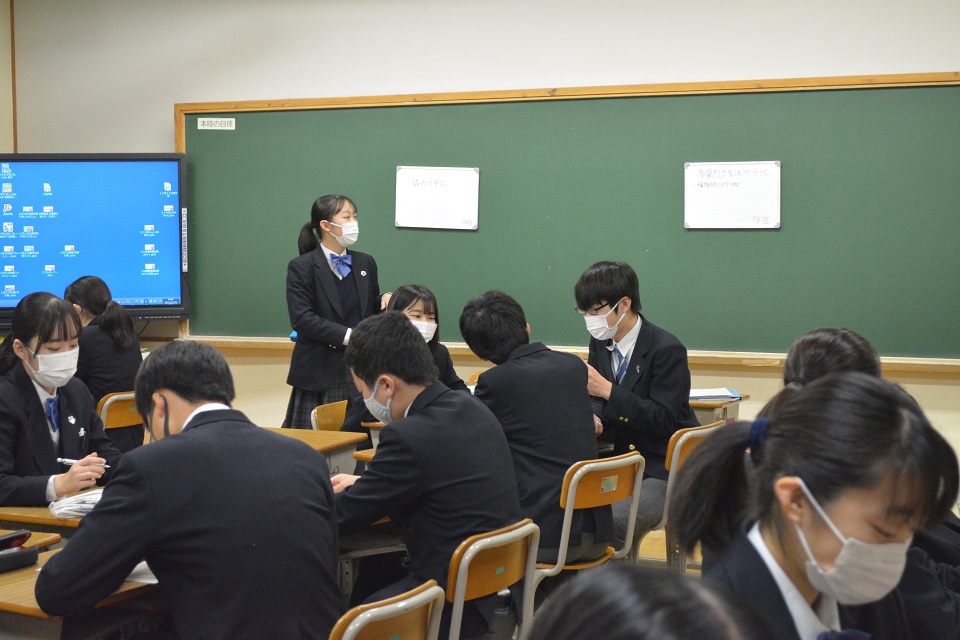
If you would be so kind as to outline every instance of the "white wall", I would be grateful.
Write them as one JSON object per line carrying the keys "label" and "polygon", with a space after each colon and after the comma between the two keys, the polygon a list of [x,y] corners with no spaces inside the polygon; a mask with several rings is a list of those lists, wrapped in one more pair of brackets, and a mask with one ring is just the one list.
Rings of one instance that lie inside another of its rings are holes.
{"label": "white wall", "polygon": [[23,152],[172,151],[174,102],[220,101],[507,89],[951,71],[960,70],[960,3],[955,0],[809,0],[800,3],[757,0],[658,2],[635,0],[271,0],[14,0],[15,12],[19,150]]}

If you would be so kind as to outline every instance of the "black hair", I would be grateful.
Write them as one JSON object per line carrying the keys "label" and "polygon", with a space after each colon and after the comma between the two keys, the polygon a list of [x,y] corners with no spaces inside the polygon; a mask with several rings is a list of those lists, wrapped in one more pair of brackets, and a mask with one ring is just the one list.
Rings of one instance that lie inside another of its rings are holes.
{"label": "black hair", "polygon": [[75,332],[78,338],[82,330],[81,322],[77,313],[71,304],[49,292],[35,292],[24,296],[16,306],[11,323],[11,331],[0,345],[0,375],[5,374],[14,368],[20,361],[14,350],[14,341],[18,340],[26,346],[36,337],[38,344],[32,349],[35,354],[42,345],[53,340],[66,340]]}
{"label": "black hair", "polygon": [[134,390],[137,409],[147,425],[152,408],[152,394],[161,389],[168,389],[189,403],[214,402],[230,405],[235,396],[233,377],[225,358],[210,345],[190,340],[175,340],[160,347],[144,360],[136,377]]}
{"label": "black hair", "polygon": [[130,346],[133,342],[135,335],[133,320],[123,307],[113,301],[111,293],[107,285],[101,278],[94,276],[83,276],[67,286],[64,295],[65,300],[86,310],[92,315],[99,319],[100,328],[108,334],[119,348],[124,349]]}
{"label": "black hair", "polygon": [[623,262],[600,261],[585,270],[576,283],[574,292],[577,306],[583,311],[600,304],[607,303],[613,306],[623,297],[628,297],[631,301],[631,310],[635,313],[639,313],[642,307],[640,302],[638,278],[636,273],[631,266]]}
{"label": "black hair", "polygon": [[584,571],[557,590],[538,613],[534,621],[530,640],[580,640],[584,638],[601,638],[608,640],[763,640],[774,636],[764,621],[749,607],[733,594],[713,583],[662,569],[626,564],[617,564]]}
{"label": "black hair", "polygon": [[[751,446],[751,423],[737,423],[718,430],[697,447],[677,472],[677,484],[667,511],[681,547],[690,552],[699,540],[707,550],[718,553],[725,549],[744,520],[756,518],[780,531],[783,523],[777,513],[774,484],[781,476],[799,476],[815,498],[824,507],[849,488],[873,488],[890,476],[913,495],[913,512],[905,515],[920,527],[935,525],[946,517],[956,497],[958,486],[957,458],[946,440],[934,429],[912,397],[894,383],[860,372],[826,375],[793,394],[767,422],[757,424]],[[756,493],[752,496],[744,466],[744,454],[749,446],[754,469]]]}
{"label": "black hair", "polygon": [[830,373],[859,372],[877,377],[881,377],[881,364],[879,356],[876,351],[868,341],[858,334],[845,328],[831,328],[827,327],[812,330],[802,335],[791,345],[785,361],[783,374],[784,388],[768,401],[758,414],[759,417],[768,417],[774,414],[787,399],[806,384]]}
{"label": "black hair", "polygon": [[465,306],[460,317],[460,331],[471,350],[480,358],[501,365],[517,347],[528,344],[527,322],[522,308],[516,300],[502,291],[491,290],[472,299]]}
{"label": "black hair", "polygon": [[299,256],[308,253],[319,246],[322,232],[319,226],[321,221],[330,221],[348,202],[356,210],[356,205],[353,200],[343,195],[330,194],[319,197],[312,205],[310,222],[303,225],[299,234],[298,241]]}
{"label": "black hair", "polygon": [[425,286],[414,284],[407,284],[394,289],[388,305],[388,310],[404,311],[422,300],[425,314],[433,314],[436,320],[437,328],[433,338],[426,343],[430,349],[431,353],[436,353],[440,330],[439,324],[440,320],[437,300],[434,294]]}
{"label": "black hair", "polygon": [[438,370],[422,336],[403,313],[398,311],[389,311],[363,319],[351,333],[344,357],[346,366],[369,387],[373,387],[377,378],[383,374],[394,375],[410,385],[430,386],[438,379]]}

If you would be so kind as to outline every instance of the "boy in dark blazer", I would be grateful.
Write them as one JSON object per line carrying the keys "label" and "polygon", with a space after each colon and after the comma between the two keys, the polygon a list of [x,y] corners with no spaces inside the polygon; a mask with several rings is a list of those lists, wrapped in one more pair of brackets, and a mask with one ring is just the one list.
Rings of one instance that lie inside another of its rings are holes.
{"label": "boy in dark blazer", "polygon": [[[595,426],[614,442],[614,456],[638,449],[645,459],[646,466],[636,521],[636,533],[640,534],[653,528],[662,517],[668,473],[664,465],[669,439],[677,430],[700,425],[689,403],[690,379],[686,349],[676,337],[642,317],[637,274],[628,264],[621,262],[598,262],[587,269],[576,283],[574,292],[578,308],[592,337],[589,344],[587,388],[593,400]],[[628,504],[614,504],[615,534],[620,540],[625,535]]]}
{"label": "boy in dark blazer", "polygon": [[[399,594],[432,578],[446,588],[449,562],[455,549],[467,537],[511,525],[520,519],[516,483],[508,445],[497,420],[484,405],[465,393],[452,391],[437,380],[437,368],[423,338],[406,316],[394,310],[363,320],[353,332],[344,358],[371,414],[387,425],[381,432],[375,455],[361,476],[340,474],[332,478],[341,533],[358,531],[387,516],[400,527],[410,560],[410,576],[371,595],[368,602]],[[476,637],[486,632],[490,600],[468,602],[464,611],[463,638]],[[449,627],[449,611],[446,607],[441,626],[441,637]]]}
{"label": "boy in dark blazer", "polygon": [[[518,302],[502,291],[488,291],[467,303],[460,318],[461,333],[472,351],[479,357],[496,365],[479,376],[475,394],[497,417],[509,443],[518,485],[522,518],[532,518],[541,530],[539,562],[555,562],[558,554],[564,511],[559,507],[563,477],[572,464],[598,457],[590,398],[587,392],[587,369],[576,355],[551,351],[542,343],[529,344],[530,327]],[[592,560],[602,555],[612,538],[612,515],[609,505],[574,515],[567,562]]]}
{"label": "boy in dark blazer", "polygon": [[137,563],[144,559],[157,577],[179,639],[325,639],[345,607],[338,586],[338,538],[329,473],[323,456],[299,441],[263,430],[229,407],[235,390],[227,363],[212,347],[185,340],[163,345],[144,362],[135,384],[136,403],[147,427],[160,441],[125,453],[102,498],[64,550],[49,560],[39,575],[35,591],[39,606],[52,615],[66,615],[89,610],[121,584]]}

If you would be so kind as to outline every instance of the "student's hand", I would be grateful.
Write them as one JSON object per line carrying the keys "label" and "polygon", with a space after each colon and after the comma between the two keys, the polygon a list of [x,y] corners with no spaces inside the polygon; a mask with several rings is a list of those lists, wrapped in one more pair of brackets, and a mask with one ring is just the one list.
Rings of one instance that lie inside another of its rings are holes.
{"label": "student's hand", "polygon": [[54,476],[54,488],[58,497],[71,494],[94,485],[99,478],[104,474],[106,461],[94,452],[86,457],[79,460],[65,473]]}
{"label": "student's hand", "polygon": [[336,474],[330,479],[333,486],[334,493],[339,493],[356,482],[359,477],[360,476],[347,474]]}
{"label": "student's hand", "polygon": [[384,311],[387,309],[389,302],[392,297],[392,292],[386,292],[381,297],[381,306],[379,310]]}
{"label": "student's hand", "polygon": [[587,363],[588,373],[587,392],[592,396],[599,397],[608,401],[612,390],[612,382],[606,379],[591,365]]}
{"label": "student's hand", "polygon": [[598,416],[594,414],[593,417],[594,419],[595,433],[598,438],[602,434],[604,430],[602,420]]}

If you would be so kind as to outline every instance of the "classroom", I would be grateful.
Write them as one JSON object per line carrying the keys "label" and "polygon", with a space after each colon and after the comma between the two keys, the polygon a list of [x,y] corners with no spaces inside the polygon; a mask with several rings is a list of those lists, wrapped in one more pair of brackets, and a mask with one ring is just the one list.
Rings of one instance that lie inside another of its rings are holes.
{"label": "classroom", "polygon": [[[960,3],[950,0],[766,3],[748,1],[667,3],[561,0],[547,4],[527,0],[442,3],[431,0],[388,1],[212,0],[124,1],[0,0],[0,37],[9,37],[11,47],[0,47],[0,152],[180,152],[184,133],[174,105],[217,104],[219,109],[295,101],[395,104],[486,95],[491,101],[516,99],[525,92],[538,97],[723,91],[723,87],[779,86],[800,92],[837,85],[871,87],[931,82],[946,86],[960,85]],[[142,342],[190,336],[213,344],[228,360],[237,385],[236,407],[261,426],[280,427],[290,390],[285,382],[293,345],[284,335],[238,335],[191,331],[191,322],[157,321],[147,324]],[[885,375],[901,384],[921,404],[934,426],[960,451],[960,333],[947,331],[947,343],[933,353],[881,352]],[[783,359],[791,339],[757,349],[698,344],[688,352],[693,388],[730,387],[750,397],[740,404],[740,417],[749,419],[781,388]],[[583,238],[599,239],[605,233],[630,234],[630,229],[605,227],[602,192],[569,204],[584,209]],[[309,217],[309,198],[299,210],[263,211],[264,224],[290,229],[287,254],[276,258],[283,264],[296,255],[295,232]],[[452,322],[446,322],[442,336],[462,379],[488,366],[471,354]],[[392,210],[365,210],[364,233],[393,228]],[[222,243],[234,242],[252,230],[225,217],[216,224]],[[627,252],[606,255],[598,239],[590,259],[569,267],[578,273],[595,260],[639,261]],[[723,298],[731,308],[752,306],[762,294],[732,288]],[[657,307],[658,296],[644,297],[645,273],[637,264],[645,314],[655,322],[669,312]],[[545,307],[518,294],[519,302],[545,315],[529,314],[533,332],[553,321]],[[943,299],[960,300],[956,275],[928,288]],[[823,310],[821,323],[861,331],[842,314]],[[442,304],[453,319],[465,300],[483,290],[478,287]],[[587,333],[579,341],[547,344],[586,357]],[[380,283],[385,290],[409,281],[404,275],[387,273],[381,264]],[[554,306],[573,314],[573,280],[559,286],[569,296]],[[342,191],[337,183],[305,186],[315,196]],[[871,213],[884,222],[903,213],[878,209]],[[274,277],[277,295],[283,296],[283,270]],[[910,262],[910,255],[887,255],[884,260]],[[351,193],[363,210],[363,188]],[[777,158],[707,158],[711,160],[769,160]],[[895,317],[898,302],[889,300],[886,309]],[[429,258],[426,244],[410,248]],[[960,184],[957,166],[945,169]],[[489,232],[511,234],[509,225]],[[949,203],[956,220],[960,205]]]}

